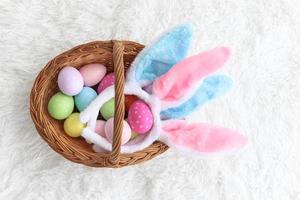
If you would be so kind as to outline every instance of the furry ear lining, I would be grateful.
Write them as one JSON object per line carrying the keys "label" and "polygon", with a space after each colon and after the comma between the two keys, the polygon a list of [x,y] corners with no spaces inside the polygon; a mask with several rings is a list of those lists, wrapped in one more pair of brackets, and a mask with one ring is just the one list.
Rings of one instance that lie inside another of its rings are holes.
{"label": "furry ear lining", "polygon": [[199,123],[189,124],[183,120],[170,120],[165,123],[163,127],[164,132],[164,136],[162,141],[169,145],[185,152],[193,152],[201,154],[205,154],[223,152],[230,152],[238,149],[242,147],[247,143],[247,139],[242,135],[233,130],[212,125],[203,123]]}
{"label": "furry ear lining", "polygon": [[205,78],[202,83],[191,97],[185,101],[180,103],[178,106],[171,107],[165,110],[161,111],[160,115],[164,119],[179,119],[184,117],[196,110],[200,107],[218,97],[229,91],[232,86],[232,80],[228,76],[222,75],[216,75],[214,76],[210,76]]}
{"label": "furry ear lining", "polygon": [[225,47],[220,47],[199,54],[188,58],[178,63],[174,66],[165,74],[160,77],[154,81],[153,86],[153,93],[160,99],[167,102],[173,102],[178,101],[186,95],[188,91],[194,89],[201,79],[207,75],[214,72],[222,66],[228,59],[230,55],[229,49]]}
{"label": "furry ear lining", "polygon": [[148,47],[144,48],[135,59],[131,66],[127,75],[127,80],[137,82],[142,86],[149,84],[155,79],[168,71],[172,66],[186,57],[190,46],[193,31],[193,27],[189,24],[183,24],[172,29],[161,36]]}

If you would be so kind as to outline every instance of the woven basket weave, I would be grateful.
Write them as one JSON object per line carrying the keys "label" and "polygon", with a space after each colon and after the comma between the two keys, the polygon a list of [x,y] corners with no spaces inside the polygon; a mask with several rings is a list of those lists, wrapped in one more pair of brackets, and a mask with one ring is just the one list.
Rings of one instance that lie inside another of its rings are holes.
{"label": "woven basket weave", "polygon": [[[144,47],[143,45],[129,41],[97,41],[77,46],[59,55],[49,62],[38,75],[33,86],[30,97],[30,113],[36,128],[41,137],[48,143],[51,148],[71,161],[89,166],[98,167],[111,167],[113,168],[136,164],[151,159],[167,150],[168,146],[158,141],[146,148],[137,152],[129,154],[120,154],[120,141],[122,129],[122,122],[124,118],[124,74],[136,56]],[[114,72],[116,77],[115,92],[115,108],[116,106],[114,129],[113,148],[112,152],[106,153],[97,153],[93,151],[91,145],[87,143],[83,138],[73,138],[66,135],[63,129],[63,121],[55,120],[48,114],[47,107],[48,102],[52,95],[59,91],[57,84],[58,73],[64,66],[69,65],[79,68],[84,65],[90,63],[100,63],[106,66],[108,72]]]}

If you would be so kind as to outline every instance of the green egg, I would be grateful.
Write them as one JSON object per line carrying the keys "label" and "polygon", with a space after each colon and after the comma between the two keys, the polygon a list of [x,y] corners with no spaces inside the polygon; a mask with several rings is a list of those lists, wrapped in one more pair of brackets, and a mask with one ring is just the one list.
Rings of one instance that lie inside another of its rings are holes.
{"label": "green egg", "polygon": [[115,101],[113,97],[112,99],[111,99],[103,104],[104,105],[100,108],[100,112],[104,119],[108,120],[109,119],[114,116],[115,108]]}
{"label": "green egg", "polygon": [[48,104],[48,111],[51,116],[56,119],[61,120],[67,118],[72,112],[74,108],[74,101],[72,96],[68,96],[60,92],[59,92],[52,96]]}

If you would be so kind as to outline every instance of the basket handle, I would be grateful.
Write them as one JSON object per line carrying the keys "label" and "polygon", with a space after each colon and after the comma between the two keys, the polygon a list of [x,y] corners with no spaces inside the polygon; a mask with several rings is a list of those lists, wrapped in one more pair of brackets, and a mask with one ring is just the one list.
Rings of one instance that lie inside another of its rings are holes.
{"label": "basket handle", "polygon": [[113,62],[115,78],[115,87],[114,85],[115,93],[115,104],[114,125],[114,131],[112,147],[111,157],[110,159],[112,163],[117,165],[119,163],[120,157],[121,144],[121,140],[123,129],[123,122],[125,114],[125,106],[124,87],[125,83],[124,66],[123,55],[124,47],[121,41],[116,41],[114,40],[112,41],[113,45]]}

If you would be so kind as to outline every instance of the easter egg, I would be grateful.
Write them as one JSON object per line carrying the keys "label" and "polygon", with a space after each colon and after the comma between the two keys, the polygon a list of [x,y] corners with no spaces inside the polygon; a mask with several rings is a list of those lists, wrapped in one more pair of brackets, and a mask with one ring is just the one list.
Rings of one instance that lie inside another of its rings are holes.
{"label": "easter egg", "polygon": [[48,103],[48,111],[51,117],[52,117],[59,120],[67,118],[72,112],[74,108],[74,102],[72,97],[70,96],[68,96],[60,92],[57,93],[51,97],[49,102]]}
{"label": "easter egg", "polygon": [[125,95],[125,109],[128,113],[130,107],[133,103],[134,102],[139,99],[138,98],[138,97],[134,95]]}
{"label": "easter egg", "polygon": [[128,113],[128,121],[131,128],[134,131],[138,134],[144,134],[148,132],[152,127],[153,123],[153,116],[150,109],[147,104],[140,100],[136,100],[131,106]]}
{"label": "easter egg", "polygon": [[67,95],[72,96],[79,94],[83,87],[83,79],[79,71],[75,68],[70,66],[66,66],[59,72],[58,77],[58,84],[59,88],[63,93]]}
{"label": "easter egg", "polygon": [[107,137],[105,135],[105,127],[106,121],[102,120],[97,120],[96,123],[95,132],[103,137]]}
{"label": "easter egg", "polygon": [[[114,118],[111,118],[106,122],[105,127],[105,134],[107,139],[111,144],[113,140],[114,122]],[[121,138],[121,143],[122,145],[129,141],[131,137],[131,131],[130,127],[126,121],[124,119],[123,122],[123,130]]]}
{"label": "easter egg", "polygon": [[93,86],[100,82],[103,77],[105,76],[106,72],[106,68],[104,65],[96,63],[93,63],[85,65],[79,69],[79,71],[81,74],[83,78],[84,84],[86,86]]}
{"label": "easter egg", "polygon": [[108,120],[109,119],[114,116],[115,108],[115,101],[113,97],[112,99],[111,99],[105,103],[104,103],[100,109],[100,112],[104,119]]}
{"label": "easter egg", "polygon": [[101,81],[99,84],[97,91],[99,93],[106,89],[108,87],[114,84],[115,82],[115,78],[114,73],[109,73],[111,74],[106,75]]}
{"label": "easter egg", "polygon": [[85,125],[84,124],[80,122],[79,118],[80,114],[78,113],[73,113],[65,120],[64,125],[64,130],[66,134],[72,137],[79,137],[81,135],[81,131],[82,131]]}
{"label": "easter egg", "polygon": [[77,108],[80,112],[86,108],[97,96],[97,94],[95,90],[89,87],[83,87],[83,88],[80,93],[75,96],[74,98],[75,104]]}

